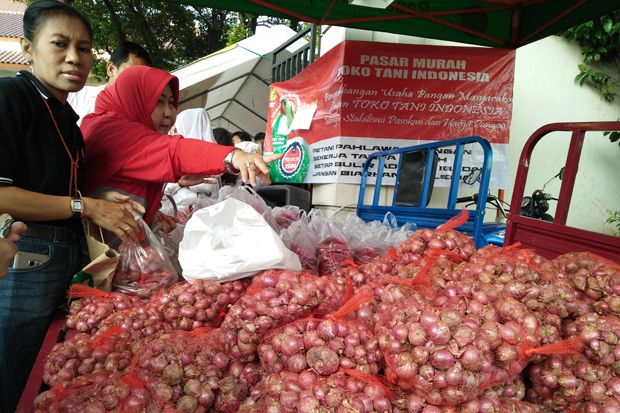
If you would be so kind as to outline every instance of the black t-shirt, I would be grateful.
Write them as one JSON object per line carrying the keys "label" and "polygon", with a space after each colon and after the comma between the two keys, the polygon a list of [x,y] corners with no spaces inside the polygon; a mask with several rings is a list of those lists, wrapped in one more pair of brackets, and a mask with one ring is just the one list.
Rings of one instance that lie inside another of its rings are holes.
{"label": "black t-shirt", "polygon": [[[20,71],[15,78],[0,78],[0,185],[11,185],[30,191],[51,195],[69,196],[73,194],[70,185],[71,162],[61,140],[63,139],[75,160],[79,153],[78,188],[82,187],[85,175],[83,158],[84,142],[79,128],[76,123],[78,117],[69,104],[64,105],[53,96],[30,72]],[[65,221],[46,223],[77,228],[79,220],[72,219]],[[62,137],[58,133],[49,112],[43,100],[47,101]]]}

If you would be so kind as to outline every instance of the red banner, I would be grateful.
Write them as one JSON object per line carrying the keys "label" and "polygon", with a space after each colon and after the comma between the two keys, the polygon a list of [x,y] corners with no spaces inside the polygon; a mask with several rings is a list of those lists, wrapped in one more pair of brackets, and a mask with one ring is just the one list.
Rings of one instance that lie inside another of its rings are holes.
{"label": "red banner", "polygon": [[467,136],[481,136],[493,144],[495,164],[505,166],[495,173],[495,187],[503,187],[507,178],[505,159],[511,117],[515,52],[510,50],[468,47],[427,46],[357,41],[344,41],[291,80],[272,84],[265,144],[265,152],[286,153],[282,161],[272,166],[272,179],[277,182],[337,182],[358,183],[362,165],[368,154],[375,151]]}

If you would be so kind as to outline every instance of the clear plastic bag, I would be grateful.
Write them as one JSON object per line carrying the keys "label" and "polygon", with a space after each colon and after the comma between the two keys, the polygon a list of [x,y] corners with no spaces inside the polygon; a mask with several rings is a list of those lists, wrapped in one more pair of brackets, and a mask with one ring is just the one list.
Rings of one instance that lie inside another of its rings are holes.
{"label": "clear plastic bag", "polygon": [[305,221],[307,224],[306,212],[297,206],[291,205],[286,205],[282,207],[275,207],[272,209],[272,213],[275,220],[279,227],[283,230],[287,229],[291,224],[300,220]]}
{"label": "clear plastic bag", "polygon": [[178,274],[157,237],[143,220],[138,219],[141,229],[137,240],[124,240],[117,249],[121,257],[120,261],[113,279],[113,289],[129,294],[136,295],[142,298],[148,298],[156,292],[169,286],[178,281]]}
{"label": "clear plastic bag", "polygon": [[282,230],[280,236],[286,247],[298,255],[303,269],[314,274],[318,274],[318,266],[316,254],[318,242],[318,239],[305,220],[298,220],[290,224],[287,228]]}
{"label": "clear plastic bag", "polygon": [[392,213],[387,213],[382,223],[379,221],[366,222],[360,218],[355,213],[351,213],[346,216],[342,230],[349,242],[353,255],[353,259],[356,264],[365,264],[374,261],[385,253],[389,247],[395,247],[412,234],[415,224],[407,224],[399,229]]}
{"label": "clear plastic bag", "polygon": [[339,268],[353,264],[353,258],[349,242],[340,225],[333,219],[324,215],[321,211],[313,210],[310,215],[310,228],[316,235],[318,239],[317,251],[318,271],[319,275],[328,275]]}

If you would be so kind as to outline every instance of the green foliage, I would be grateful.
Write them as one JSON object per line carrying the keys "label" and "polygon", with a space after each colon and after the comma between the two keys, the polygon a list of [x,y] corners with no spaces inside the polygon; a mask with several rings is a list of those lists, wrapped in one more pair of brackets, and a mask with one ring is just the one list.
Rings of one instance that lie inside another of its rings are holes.
{"label": "green foliage", "polygon": [[235,24],[230,25],[227,32],[227,40],[226,45],[228,46],[236,43],[249,37],[253,35],[252,29],[244,20],[241,15],[236,19]]}
{"label": "green foliage", "polygon": [[608,218],[607,216],[606,223],[607,223],[611,225],[613,227],[612,232],[614,236],[620,237],[620,210],[613,211],[609,210],[607,210]]}
{"label": "green foliage", "polygon": [[[171,70],[220,49],[226,45],[226,37],[231,21],[226,11],[208,8],[187,6],[160,0],[151,1],[141,0],[82,0],[74,4],[90,20],[94,33],[94,50],[110,53],[121,40],[130,40],[142,45],[148,50],[156,66],[167,70]],[[105,79],[105,64],[106,56],[98,56],[93,69],[95,76],[101,79]]]}
{"label": "green foliage", "polygon": [[620,146],[620,132],[618,131],[608,131],[603,133],[605,137],[606,136],[609,136],[609,138],[612,143],[617,142]]}
{"label": "green foliage", "polygon": [[609,14],[567,30],[559,35],[569,40],[575,41],[580,45],[584,64],[579,65],[579,73],[574,80],[581,85],[587,83],[600,93],[603,98],[610,103],[614,101],[620,89],[620,77],[614,77],[600,70],[600,64],[615,64],[620,69],[620,9]]}
{"label": "green foliage", "polygon": [[227,34],[227,45],[231,45],[247,38],[255,34],[258,26],[265,27],[271,27],[277,25],[283,25],[287,26],[296,32],[302,29],[302,24],[297,20],[292,20],[267,16],[258,16],[247,13],[234,13],[229,26]]}
{"label": "green foliage", "polygon": [[[140,44],[147,49],[153,60],[155,66],[168,70],[172,70],[248,37],[255,33],[259,17],[249,14],[243,14],[205,7],[184,5],[164,0],[82,0],[74,2],[74,6],[84,14],[91,24],[94,34],[93,45],[96,52],[92,73],[101,81],[106,81],[106,65],[108,56],[120,41],[127,40]],[[263,18],[271,24],[286,24],[290,27],[298,26],[298,22],[282,19]],[[33,0],[17,0],[28,3]]]}
{"label": "green foliage", "polygon": [[592,68],[584,64],[578,65],[580,72],[575,78],[575,80],[581,87],[585,81],[586,82],[599,92],[606,101],[613,103],[617,95],[616,90],[620,85],[620,81],[614,79],[608,74]]}

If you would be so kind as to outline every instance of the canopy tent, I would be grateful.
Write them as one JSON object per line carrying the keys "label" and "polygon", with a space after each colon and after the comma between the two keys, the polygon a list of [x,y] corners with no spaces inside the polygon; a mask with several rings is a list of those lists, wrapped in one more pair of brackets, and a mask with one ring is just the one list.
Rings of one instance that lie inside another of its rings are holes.
{"label": "canopy tent", "polygon": [[[298,20],[325,25],[333,25],[422,37],[495,47],[514,48],[527,44],[620,8],[618,0],[415,0],[411,1],[397,0],[316,0],[309,1],[289,0],[169,0],[174,2]],[[372,7],[357,5],[364,4]]]}
{"label": "canopy tent", "polygon": [[[231,131],[242,130],[252,134],[264,131],[267,112],[269,84],[271,84],[272,52],[298,33],[285,26],[277,25],[219,51],[198,60],[176,70],[172,73],[180,79],[180,110],[191,108],[203,107],[207,109],[213,127],[223,127]],[[286,56],[286,52],[292,52],[306,43],[301,39],[282,54]]]}

